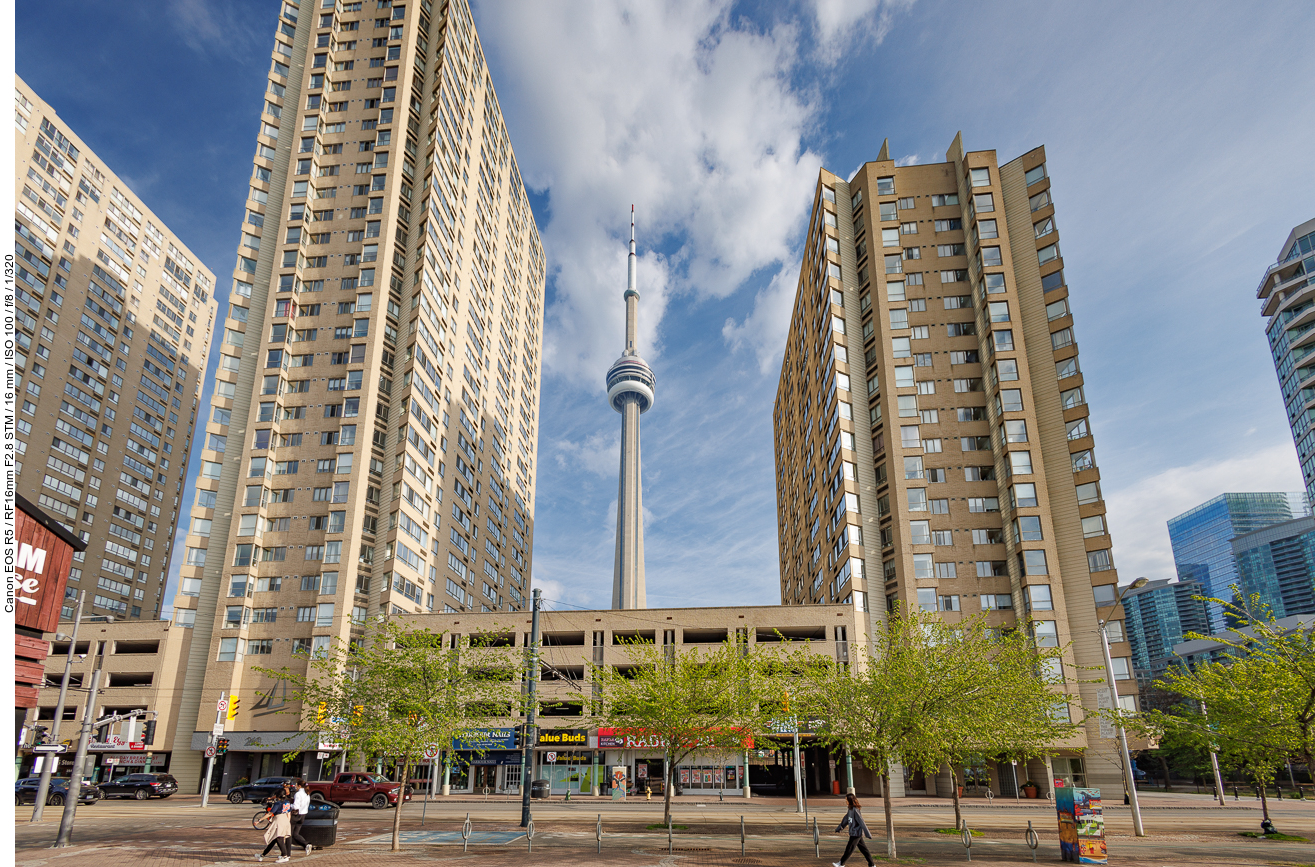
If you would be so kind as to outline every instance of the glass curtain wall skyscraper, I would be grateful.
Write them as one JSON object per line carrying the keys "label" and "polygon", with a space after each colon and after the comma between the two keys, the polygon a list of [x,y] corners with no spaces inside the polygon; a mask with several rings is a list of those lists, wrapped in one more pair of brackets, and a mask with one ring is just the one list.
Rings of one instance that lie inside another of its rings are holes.
{"label": "glass curtain wall skyscraper", "polygon": [[[1232,545],[1232,539],[1272,525],[1311,514],[1306,497],[1301,493],[1266,492],[1262,493],[1228,493],[1222,494],[1168,521],[1168,530],[1177,573],[1180,580],[1200,582],[1207,597],[1228,600],[1234,597],[1231,587],[1240,581]],[[1216,603],[1208,603],[1211,632],[1222,631],[1226,626],[1223,607]]]}
{"label": "glass curtain wall skyscraper", "polygon": [[1315,357],[1315,264],[1315,218],[1294,228],[1283,244],[1276,262],[1267,268],[1256,294],[1262,303],[1261,313],[1267,318],[1266,332],[1299,460],[1308,499],[1315,499]]}
{"label": "glass curtain wall skyscraper", "polygon": [[520,611],[529,597],[537,451],[545,265],[541,242],[467,2],[307,1],[279,6],[245,209],[235,260],[209,431],[229,437],[225,453],[206,452],[177,605],[195,629],[173,770],[188,789],[196,784],[218,697],[237,697],[226,724],[231,747],[214,785],[281,771],[296,724],[276,681],[251,670],[256,666],[297,666],[335,641],[355,641],[375,616],[433,612]]}

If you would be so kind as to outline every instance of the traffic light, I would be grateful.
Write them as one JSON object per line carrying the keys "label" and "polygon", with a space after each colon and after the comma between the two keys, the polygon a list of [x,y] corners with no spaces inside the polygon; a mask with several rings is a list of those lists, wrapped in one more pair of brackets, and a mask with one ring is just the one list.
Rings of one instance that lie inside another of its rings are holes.
{"label": "traffic light", "polygon": [[316,717],[316,721],[318,725],[323,725],[327,717],[326,711],[327,703],[321,702],[317,704]]}
{"label": "traffic light", "polygon": [[228,751],[229,743],[229,739],[226,737],[219,737],[216,742],[216,753],[220,755],[224,754]]}
{"label": "traffic light", "polygon": [[33,745],[37,746],[49,743],[49,729],[45,726],[37,725],[34,731]]}
{"label": "traffic light", "polygon": [[153,744],[157,722],[155,719],[146,720],[141,740],[143,744],[148,745]]}
{"label": "traffic light", "polygon": [[230,694],[228,703],[227,718],[230,721],[235,720],[239,709],[239,698],[237,694]]}
{"label": "traffic light", "polygon": [[110,726],[106,724],[96,728],[95,741],[102,743],[108,742]]}

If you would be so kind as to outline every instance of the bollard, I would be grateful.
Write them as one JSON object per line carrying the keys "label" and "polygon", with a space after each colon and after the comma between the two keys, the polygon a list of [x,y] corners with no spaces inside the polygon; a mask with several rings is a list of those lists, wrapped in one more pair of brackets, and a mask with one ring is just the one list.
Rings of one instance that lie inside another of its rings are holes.
{"label": "bollard", "polygon": [[1281,803],[1282,797],[1281,786],[1276,783],[1276,797]]}
{"label": "bollard", "polygon": [[467,852],[469,838],[471,834],[472,827],[469,814],[468,812],[463,824],[461,834],[463,841],[463,853]]}
{"label": "bollard", "polygon": [[963,844],[965,848],[965,853],[968,861],[971,861],[971,854],[972,836],[968,825],[966,819],[961,819],[961,836]]}
{"label": "bollard", "polygon": [[601,814],[598,814],[596,829],[597,852],[601,855],[601,845],[603,833],[602,831]]}
{"label": "bollard", "polygon": [[820,839],[816,819],[814,816],[812,832],[815,848],[815,854],[817,858],[820,858]]}
{"label": "bollard", "polygon": [[1032,851],[1032,859],[1035,864],[1037,860],[1036,851],[1039,845],[1039,836],[1033,828],[1031,820],[1028,823],[1028,828],[1025,834],[1025,842]]}
{"label": "bollard", "polygon": [[534,824],[532,819],[530,819],[526,828],[527,844],[528,848],[527,851],[532,853],[532,842],[534,834]]}
{"label": "bollard", "polygon": [[1234,797],[1235,801],[1239,800],[1239,791],[1237,786],[1235,785],[1233,788]]}
{"label": "bollard", "polygon": [[740,823],[741,837],[741,856],[745,856],[745,827],[744,818],[742,814]]}

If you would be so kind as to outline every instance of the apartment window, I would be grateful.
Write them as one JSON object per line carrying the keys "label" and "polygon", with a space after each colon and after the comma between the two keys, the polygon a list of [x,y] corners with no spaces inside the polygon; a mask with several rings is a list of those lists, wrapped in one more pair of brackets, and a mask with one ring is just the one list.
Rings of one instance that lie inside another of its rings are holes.
{"label": "apartment window", "polygon": [[960,597],[957,595],[941,595],[939,598],[940,611],[960,611]]}
{"label": "apartment window", "polygon": [[[900,235],[918,234],[918,224],[915,222],[905,222],[900,224],[898,231]],[[883,230],[883,238],[884,236],[884,232],[888,230]]]}
{"label": "apartment window", "polygon": [[1106,531],[1104,519],[1101,515],[1093,516],[1082,518],[1082,524],[1083,534],[1085,538],[1090,538],[1105,535]]}
{"label": "apartment window", "polygon": [[[1129,662],[1129,658],[1125,657],[1111,658],[1111,665],[1113,672],[1115,681],[1127,680],[1131,679],[1131,675]],[[1120,696],[1121,700],[1125,697]]]}
{"label": "apartment window", "polygon": [[1019,564],[1024,575],[1048,575],[1048,570],[1045,552],[1041,550],[1030,550],[1021,552],[1018,556]]}
{"label": "apartment window", "polygon": [[918,417],[917,395],[900,395],[897,397],[898,411],[900,417]]}
{"label": "apartment window", "polygon": [[988,267],[999,267],[1003,265],[1002,261],[1001,248],[996,246],[982,248],[982,265]]}
{"label": "apartment window", "polygon": [[1090,449],[1086,449],[1071,455],[1072,467],[1074,473],[1094,468],[1094,458]]}
{"label": "apartment window", "polygon": [[1117,599],[1116,585],[1112,584],[1105,584],[1093,586],[1093,597],[1097,607],[1108,607],[1113,605]]}
{"label": "apartment window", "polygon": [[1012,476],[1032,474],[1033,470],[1030,453],[1030,451],[1015,451],[1009,453],[1010,465],[1010,471]]}
{"label": "apartment window", "polygon": [[[1012,609],[1012,597],[1007,594],[982,594],[980,598],[981,610],[986,611]],[[981,571],[979,568],[979,577],[985,577],[980,575]],[[979,567],[983,565],[979,563]]]}
{"label": "apartment window", "polygon": [[919,435],[919,426],[915,425],[909,425],[907,426],[901,426],[901,446],[905,448],[919,448],[921,439]]}
{"label": "apartment window", "polygon": [[1056,621],[1035,621],[1033,624],[1033,634],[1036,644],[1040,647],[1059,647],[1057,629]]}
{"label": "apartment window", "polygon": [[1072,440],[1081,439],[1090,435],[1086,418],[1082,418],[1066,423],[1067,440]]}
{"label": "apartment window", "polygon": [[927,521],[910,521],[910,544],[923,545],[931,544],[931,538],[930,523]]}
{"label": "apartment window", "polygon": [[1112,643],[1121,642],[1126,640],[1123,620],[1111,620],[1107,622],[1106,629],[1108,636],[1108,640]]}
{"label": "apartment window", "polygon": [[919,608],[924,611],[933,612],[937,610],[938,602],[936,588],[918,588],[916,592],[917,594],[917,603]]}
{"label": "apartment window", "polygon": [[1000,393],[1000,402],[999,407],[1002,412],[1019,412],[1023,411],[1023,401],[1021,389],[1002,389]]}
{"label": "apartment window", "polygon": [[905,283],[901,280],[887,282],[887,300],[891,302],[900,302],[905,300]]}
{"label": "apartment window", "polygon": [[1060,299],[1059,301],[1053,302],[1046,305],[1046,312],[1048,320],[1052,321],[1068,315],[1069,311],[1066,299]]}
{"label": "apartment window", "polygon": [[1028,585],[1026,589],[1028,609],[1032,611],[1049,611],[1054,610],[1051,589],[1048,585]]}
{"label": "apartment window", "polygon": [[994,204],[993,194],[989,193],[982,193],[973,195],[973,207],[977,213],[988,213],[995,211]]}
{"label": "apartment window", "polygon": [[1002,426],[1003,435],[1005,443],[1020,443],[1028,441],[1026,423],[1024,420],[1006,420]]}
{"label": "apartment window", "polygon": [[995,302],[989,302],[988,307],[990,322],[1006,322],[1010,321],[1008,302],[1000,301]]}
{"label": "apartment window", "polygon": [[1035,484],[1031,483],[1020,483],[1013,485],[1010,489],[1014,508],[1025,507],[1036,507],[1038,503]]}
{"label": "apartment window", "polygon": [[945,498],[930,499],[930,512],[933,514],[949,514],[949,500]]}
{"label": "apartment window", "polygon": [[897,274],[902,273],[902,266],[903,256],[898,254],[884,256],[885,266],[885,273],[890,274]]}
{"label": "apartment window", "polygon": [[929,554],[914,554],[914,575],[915,579],[930,579],[934,577],[934,568],[933,555]]}
{"label": "apartment window", "polygon": [[970,513],[975,513],[998,512],[999,508],[998,497],[979,497],[977,498],[967,498]]}
{"label": "apartment window", "polygon": [[1046,167],[1044,163],[1025,172],[1025,181],[1028,186],[1037,183],[1046,177]]}
{"label": "apartment window", "polygon": [[965,476],[966,481],[989,481],[996,479],[994,467],[990,466],[971,466],[964,468]]}
{"label": "apartment window", "polygon": [[973,187],[982,187],[990,185],[990,175],[989,168],[974,168],[970,170],[970,185]]}
{"label": "apartment window", "polygon": [[1059,258],[1060,254],[1058,250],[1057,244],[1051,244],[1037,250],[1038,262],[1040,265],[1044,265]]}
{"label": "apartment window", "polygon": [[316,613],[315,626],[320,627],[331,626],[333,622],[335,603],[321,603],[316,606]]}
{"label": "apartment window", "polygon": [[936,578],[944,578],[951,579],[956,577],[956,564],[953,562],[936,562],[934,568]]}
{"label": "apartment window", "polygon": [[892,355],[896,358],[908,358],[912,356],[911,341],[911,337],[896,337],[892,339]]}
{"label": "apartment window", "polygon": [[988,294],[994,294],[1006,292],[1005,276],[1000,273],[989,273],[983,275],[983,283],[985,290]]}
{"label": "apartment window", "polygon": [[907,490],[908,504],[908,509],[912,512],[923,512],[928,510],[926,489],[911,488]]}
{"label": "apartment window", "polygon": [[1025,541],[1043,541],[1041,520],[1039,516],[1019,516],[1012,523],[1014,543]]}
{"label": "apartment window", "polygon": [[1105,571],[1113,569],[1113,565],[1110,550],[1106,549],[1091,551],[1087,554],[1090,572],[1096,572]]}
{"label": "apartment window", "polygon": [[999,381],[1015,381],[1019,379],[1018,366],[1016,359],[1000,359],[996,365],[996,374]]}
{"label": "apartment window", "polygon": [[947,530],[933,531],[932,538],[932,544],[936,546],[949,547],[953,547],[953,531]]}
{"label": "apartment window", "polygon": [[900,247],[899,237],[901,231],[897,228],[882,229],[882,247]]}
{"label": "apartment window", "polygon": [[889,312],[890,321],[892,329],[906,329],[909,327],[908,318],[908,310],[902,309],[891,309]]}
{"label": "apartment window", "polygon": [[234,637],[232,638],[221,638],[217,661],[237,661],[241,659],[243,654],[244,643],[242,639]]}
{"label": "apartment window", "polygon": [[895,179],[892,175],[887,177],[881,177],[877,179],[877,193],[879,196],[894,195],[895,191]]}
{"label": "apartment window", "polygon": [[977,577],[1006,577],[1008,573],[1005,561],[976,561]]}

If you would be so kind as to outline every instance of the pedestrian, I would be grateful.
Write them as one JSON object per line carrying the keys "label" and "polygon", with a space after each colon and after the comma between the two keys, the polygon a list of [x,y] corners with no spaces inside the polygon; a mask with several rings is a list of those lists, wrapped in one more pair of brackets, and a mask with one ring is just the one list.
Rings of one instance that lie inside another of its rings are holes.
{"label": "pedestrian", "polygon": [[291,831],[290,836],[291,842],[300,848],[304,848],[305,854],[309,855],[312,851],[312,845],[303,838],[300,832],[302,824],[308,813],[311,801],[306,781],[302,778],[298,778],[295,782],[295,790],[292,803],[293,809],[290,815],[291,823]]}
{"label": "pedestrian", "polygon": [[263,851],[257,855],[255,860],[260,861],[277,846],[280,854],[275,863],[284,863],[290,860],[289,838],[291,834],[292,797],[289,787],[285,784],[278,794],[271,798],[267,805],[267,810],[273,817],[265,831],[264,838],[267,845]]}
{"label": "pedestrian", "polygon": [[835,830],[837,834],[848,827],[849,839],[843,855],[838,862],[833,862],[833,867],[843,867],[857,846],[866,859],[868,867],[874,867],[875,862],[864,841],[865,837],[871,840],[872,836],[861,815],[861,805],[855,795],[847,793],[846,798],[848,808],[845,817]]}

